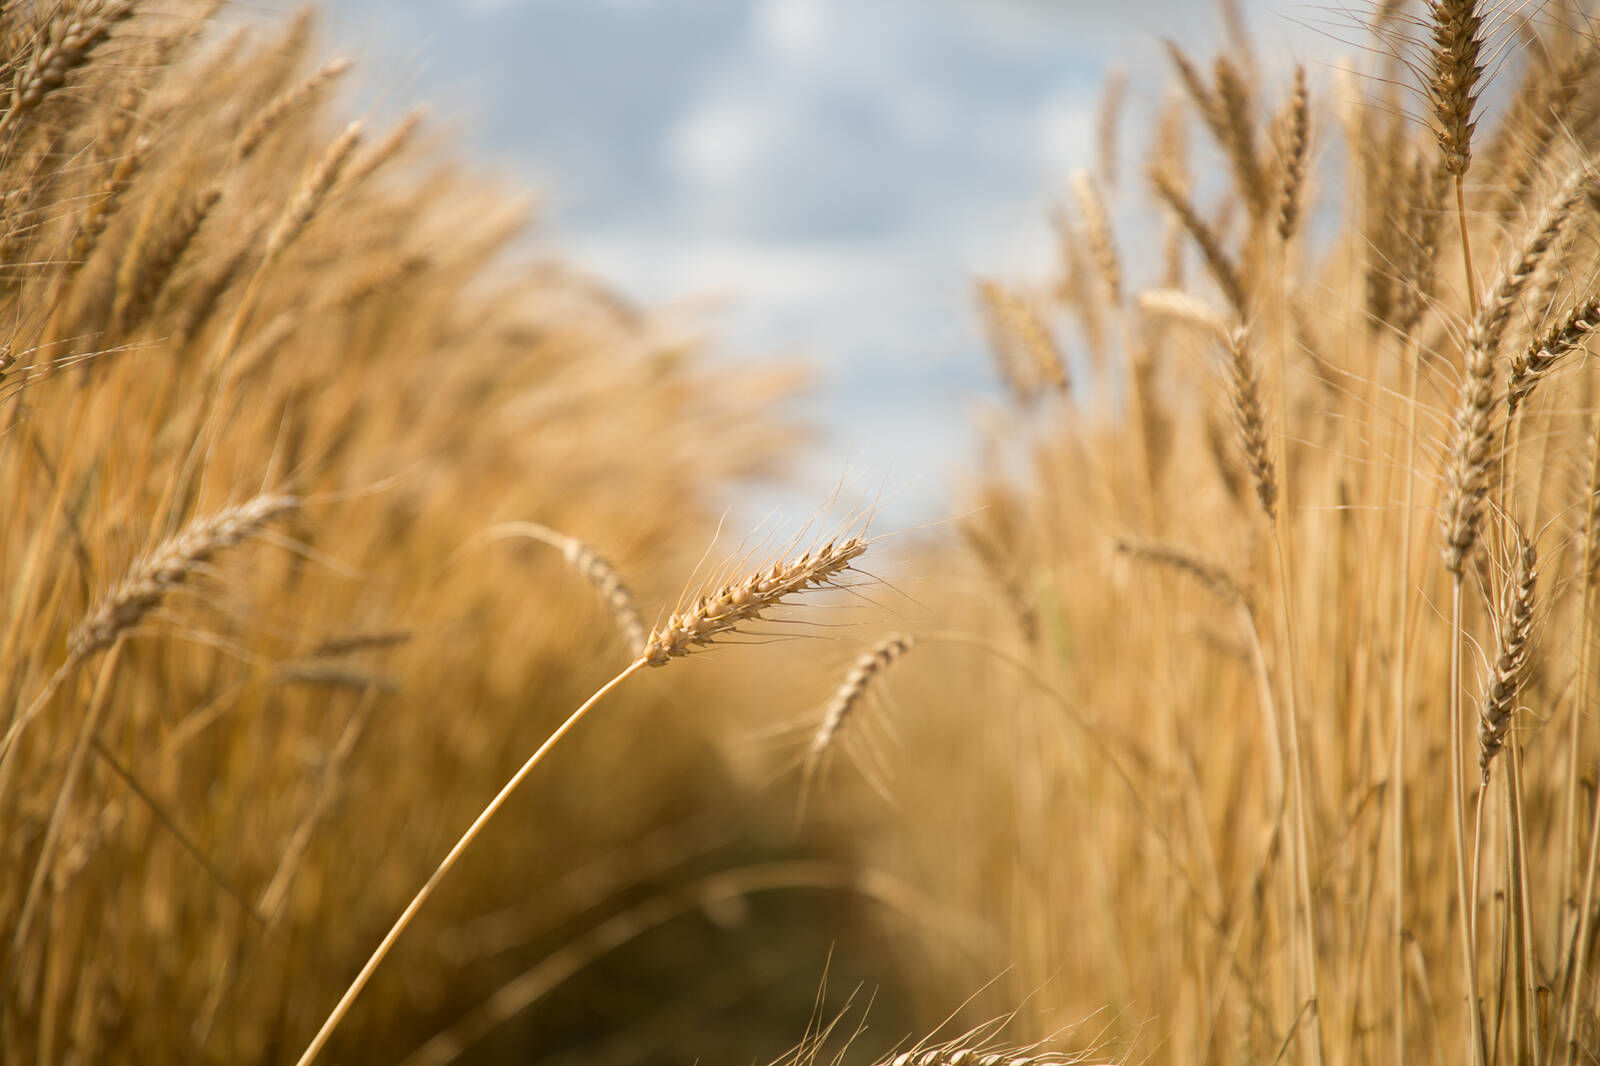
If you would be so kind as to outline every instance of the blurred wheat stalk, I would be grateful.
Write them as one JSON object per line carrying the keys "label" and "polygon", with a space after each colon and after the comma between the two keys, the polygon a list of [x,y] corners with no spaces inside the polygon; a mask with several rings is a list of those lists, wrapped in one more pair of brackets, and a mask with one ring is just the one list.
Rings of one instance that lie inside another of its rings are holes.
{"label": "blurred wheat stalk", "polygon": [[[655,602],[673,590],[703,548],[732,483],[776,470],[796,436],[769,408],[794,386],[793,375],[705,369],[681,324],[634,308],[560,265],[507,258],[527,209],[417,152],[425,134],[416,114],[390,124],[335,122],[331,103],[349,62],[314,60],[309,14],[272,32],[212,30],[217,3],[47,0],[6,6],[0,18],[0,478],[7,496],[0,571],[7,607],[0,656],[5,695],[0,752],[0,1057],[7,1061],[271,1061],[308,1036],[387,922],[522,752],[629,655],[597,605],[573,594],[555,561],[499,550],[444,567],[464,541],[501,521],[539,521],[602,543]],[[404,1053],[437,1027],[420,1008],[398,1027],[380,1020],[400,1003],[437,1002],[455,970],[437,965],[440,938],[423,936],[409,961],[414,977],[373,990],[372,1013],[348,1034]],[[644,832],[660,815],[658,780],[638,772],[590,822],[597,839]],[[527,878],[574,843],[557,817],[541,840],[495,857],[492,869]],[[696,765],[711,716],[664,725],[659,738],[683,768]]]}

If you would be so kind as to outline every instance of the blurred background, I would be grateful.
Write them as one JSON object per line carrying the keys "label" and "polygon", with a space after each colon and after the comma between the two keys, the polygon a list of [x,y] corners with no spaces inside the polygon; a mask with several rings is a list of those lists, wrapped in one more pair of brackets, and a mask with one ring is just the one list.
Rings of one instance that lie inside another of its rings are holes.
{"label": "blurred background", "polygon": [[[758,503],[805,513],[841,476],[884,489],[886,528],[945,518],[952,510],[950,473],[973,455],[972,404],[997,390],[972,297],[974,275],[1043,277],[1057,260],[1052,230],[1038,223],[1065,196],[1068,173],[1094,164],[1102,89],[1115,66],[1129,71],[1120,153],[1124,179],[1116,221],[1130,246],[1151,229],[1140,167],[1167,76],[1163,37],[1204,56],[1225,32],[1229,15],[1212,4],[1162,0],[1103,3],[1086,0],[359,0],[330,0],[328,40],[353,56],[370,107],[393,110],[426,100],[438,125],[458,132],[468,157],[539,198],[538,246],[643,303],[695,305],[724,359],[801,359],[819,373],[798,412],[825,436],[805,457],[802,486]],[[1303,59],[1323,81],[1361,37],[1352,30],[1364,11],[1270,0],[1240,0],[1238,7],[1269,77]]]}

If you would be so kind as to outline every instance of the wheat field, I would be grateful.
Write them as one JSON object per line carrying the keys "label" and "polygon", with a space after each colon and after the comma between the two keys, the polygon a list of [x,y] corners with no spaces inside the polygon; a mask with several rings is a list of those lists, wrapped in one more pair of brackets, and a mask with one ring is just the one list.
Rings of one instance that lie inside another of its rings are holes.
{"label": "wheat field", "polygon": [[1004,400],[976,405],[984,444],[960,471],[961,511],[922,530],[883,529],[876,500],[842,490],[801,530],[728,530],[729,501],[782,484],[811,441],[786,404],[807,374],[712,359],[698,328],[526,247],[529,205],[471,173],[421,112],[376,122],[343,103],[350,67],[306,12],[274,22],[197,0],[32,0],[0,8],[0,656],[0,1062],[729,1062],[989,1066],[1062,1062],[1579,1064],[1600,1058],[1600,618],[1600,408],[1587,351],[1600,323],[1600,34],[1587,7],[1389,1],[1353,16],[1357,61],[1275,68],[1234,19],[1218,56],[1170,51],[1163,110],[1137,131],[1108,84],[1098,158],[1061,177],[1052,275],[973,278],[971,314],[986,328]]}

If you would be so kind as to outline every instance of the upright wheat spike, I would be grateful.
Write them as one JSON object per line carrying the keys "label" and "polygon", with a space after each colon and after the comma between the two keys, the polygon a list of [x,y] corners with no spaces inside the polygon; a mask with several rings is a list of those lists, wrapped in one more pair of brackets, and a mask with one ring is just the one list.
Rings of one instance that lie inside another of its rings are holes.
{"label": "upright wheat spike", "polygon": [[1122,272],[1115,242],[1100,194],[1088,172],[1080,169],[1071,175],[1069,181],[1083,219],[1090,252],[1113,306],[1122,303]]}
{"label": "upright wheat spike", "polygon": [[1281,183],[1278,192],[1278,232],[1280,241],[1287,242],[1293,235],[1300,217],[1309,140],[1309,100],[1304,66],[1298,64],[1295,68],[1293,87],[1287,108],[1279,124],[1282,132],[1280,145]]}
{"label": "upright wheat spike", "polygon": [[394,922],[297,1061],[296,1066],[310,1066],[403,931],[486,824],[546,755],[603,697],[645,666],[662,666],[754,620],[792,596],[833,584],[869,546],[864,536],[854,535],[834,540],[699,596],[690,606],[675,613],[649,636],[644,653],[592,694],[537,749],[472,822]]}
{"label": "upright wheat spike", "polygon": [[1510,726],[1516,698],[1528,667],[1535,604],[1534,598],[1537,575],[1537,554],[1534,544],[1517,529],[1517,554],[1515,572],[1503,588],[1497,622],[1497,651],[1487,670],[1479,713],[1479,765],[1484,786],[1489,782],[1491,764],[1502,748]]}
{"label": "upright wheat spike", "polygon": [[1470,166],[1480,84],[1484,71],[1484,32],[1479,0],[1428,0],[1432,31],[1431,65],[1426,89],[1431,107],[1434,132],[1449,173],[1458,179],[1464,176]]}
{"label": "upright wheat spike", "polygon": [[1071,385],[1066,362],[1048,325],[1031,302],[997,282],[986,280],[978,284],[980,305],[984,313],[990,336],[990,344],[1001,372],[1018,401],[1024,403],[1031,402],[1043,387],[1065,394]]}
{"label": "upright wheat spike", "polygon": [[72,269],[76,270],[90,257],[118,209],[123,195],[136,177],[149,149],[149,139],[141,139],[116,159],[108,176],[97,197],[84,209],[71,247]]}
{"label": "upright wheat spike", "polygon": [[1453,177],[1470,316],[1477,317],[1477,297],[1465,203],[1464,179],[1471,162],[1472,139],[1476,124],[1475,112],[1484,68],[1483,47],[1485,42],[1479,0],[1428,0],[1433,42],[1429,75],[1426,90],[1430,102],[1433,126],[1446,171]]}
{"label": "upright wheat spike", "polygon": [[1218,54],[1214,64],[1216,94],[1223,120],[1221,126],[1216,128],[1219,140],[1231,162],[1240,191],[1253,220],[1262,219],[1273,206],[1256,148],[1253,103],[1244,75],[1226,54]]}
{"label": "upright wheat spike", "polygon": [[1494,453],[1493,412],[1493,359],[1485,344],[1481,327],[1475,323],[1467,332],[1466,363],[1446,461],[1441,512],[1445,567],[1459,582],[1466,559],[1477,542],[1484,500],[1488,489],[1488,475]]}
{"label": "upright wheat spike", "polygon": [[1236,328],[1227,335],[1229,397],[1239,442],[1252,476],[1258,500],[1269,521],[1276,522],[1278,489],[1277,479],[1260,392],[1259,373],[1250,350],[1247,332],[1242,328]]}
{"label": "upright wheat spike", "polygon": [[117,280],[117,297],[113,317],[118,332],[125,334],[138,327],[154,307],[221,196],[221,186],[211,182],[172,211],[151,209],[143,216],[129,252],[120,265]]}

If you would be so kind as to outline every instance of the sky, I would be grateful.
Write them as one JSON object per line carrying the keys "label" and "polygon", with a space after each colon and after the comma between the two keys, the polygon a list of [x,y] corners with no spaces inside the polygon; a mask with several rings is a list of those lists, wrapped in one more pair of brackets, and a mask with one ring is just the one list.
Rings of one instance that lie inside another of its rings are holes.
{"label": "sky", "polygon": [[[1205,0],[560,0],[326,0],[330,45],[358,60],[366,85],[401,107],[424,100],[470,159],[539,197],[537,244],[647,304],[710,298],[717,358],[802,360],[819,371],[815,387],[794,409],[823,433],[804,465],[798,497],[809,498],[843,478],[885,488],[887,520],[902,526],[951,514],[958,474],[972,463],[975,407],[998,394],[973,304],[973,278],[1040,279],[1054,263],[1048,210],[1064,201],[1068,173],[1093,164],[1099,92],[1113,64],[1130,71],[1130,100],[1122,135],[1123,196],[1114,207],[1119,220],[1148,212],[1138,175],[1148,117],[1171,82],[1158,42],[1168,35],[1203,57],[1220,36],[1220,18]],[[1244,3],[1265,65],[1332,63],[1351,33],[1317,28],[1350,17],[1266,0]]]}

